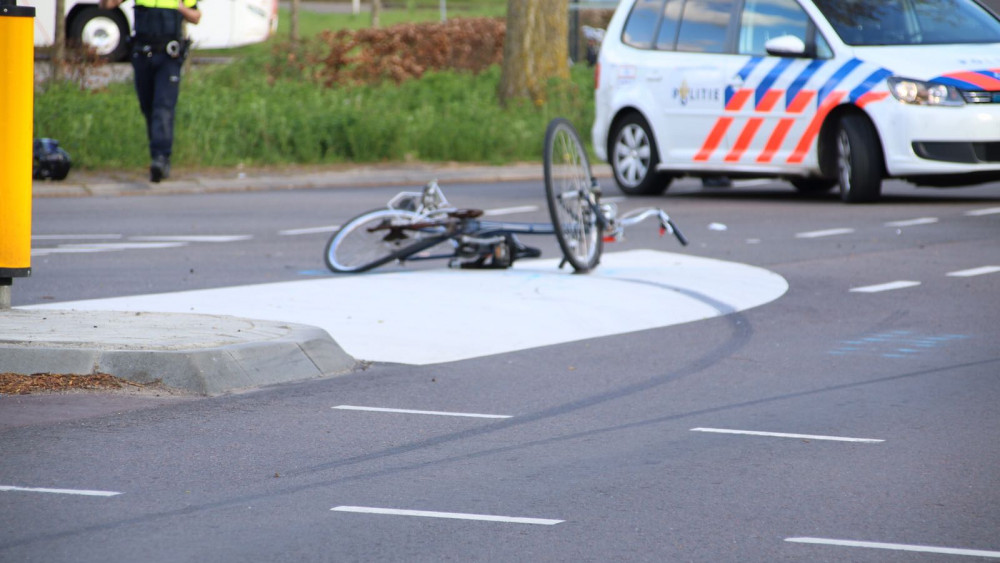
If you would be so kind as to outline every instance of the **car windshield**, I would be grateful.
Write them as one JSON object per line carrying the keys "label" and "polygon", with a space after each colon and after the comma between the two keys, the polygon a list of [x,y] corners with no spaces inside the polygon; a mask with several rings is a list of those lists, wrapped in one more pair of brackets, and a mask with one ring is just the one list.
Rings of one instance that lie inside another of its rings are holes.
{"label": "car windshield", "polygon": [[845,43],[856,46],[887,45],[966,44],[1000,42],[1000,21],[986,10],[972,0],[813,0]]}

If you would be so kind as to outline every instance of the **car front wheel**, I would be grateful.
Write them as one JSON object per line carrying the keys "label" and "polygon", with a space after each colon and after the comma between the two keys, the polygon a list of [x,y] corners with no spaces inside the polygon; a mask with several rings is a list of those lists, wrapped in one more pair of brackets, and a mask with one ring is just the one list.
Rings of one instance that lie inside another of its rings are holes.
{"label": "car front wheel", "polygon": [[865,117],[849,113],[841,118],[836,139],[836,148],[837,168],[841,197],[844,202],[853,203],[869,202],[877,200],[880,195],[882,176],[881,148],[873,127]]}
{"label": "car front wheel", "polygon": [[609,158],[614,174],[615,180],[621,191],[628,195],[657,195],[663,193],[669,186],[671,178],[656,170],[659,160],[656,144],[648,124],[641,116],[633,114],[624,118],[614,129],[609,154]]}

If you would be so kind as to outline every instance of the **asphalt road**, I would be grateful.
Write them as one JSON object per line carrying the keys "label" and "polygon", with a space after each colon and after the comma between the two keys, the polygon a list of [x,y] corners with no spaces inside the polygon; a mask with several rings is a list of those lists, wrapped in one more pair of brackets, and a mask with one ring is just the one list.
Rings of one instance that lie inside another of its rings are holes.
{"label": "asphalt road", "polygon": [[[662,198],[630,199],[619,205],[663,204],[693,242],[683,253],[763,266],[789,282],[787,294],[759,308],[695,323],[434,365],[375,364],[353,375],[209,399],[154,401],[101,416],[0,429],[0,488],[0,512],[0,561],[444,561],[934,561],[1000,559],[1000,419],[995,408],[1000,399],[1000,185],[947,191],[922,190],[890,181],[882,204],[845,207],[832,198],[803,199],[778,182],[708,192],[684,182]],[[303,279],[324,275],[321,254],[330,227],[388,199],[395,187],[162,197],[48,199],[35,201],[33,278],[14,282],[14,305]],[[447,185],[449,199],[457,206],[507,210],[510,220],[544,220],[540,184]],[[621,248],[679,249],[650,228],[633,230]],[[334,408],[345,406],[445,412],[453,416]],[[112,496],[38,492],[33,487],[118,493]],[[553,257],[554,243],[537,241]]]}

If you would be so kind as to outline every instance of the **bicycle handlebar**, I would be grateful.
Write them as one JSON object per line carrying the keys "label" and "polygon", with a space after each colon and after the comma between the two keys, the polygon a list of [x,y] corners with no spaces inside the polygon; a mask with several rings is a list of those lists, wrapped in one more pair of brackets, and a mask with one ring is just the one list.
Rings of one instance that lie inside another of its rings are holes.
{"label": "bicycle handlebar", "polygon": [[616,220],[613,216],[615,212],[613,207],[609,207],[606,211],[610,211],[611,234],[609,235],[614,240],[619,240],[623,235],[625,228],[639,223],[650,217],[656,216],[660,224],[661,234],[668,232],[674,235],[682,246],[688,246],[688,241],[677,226],[664,210],[657,208],[642,208],[630,211]]}

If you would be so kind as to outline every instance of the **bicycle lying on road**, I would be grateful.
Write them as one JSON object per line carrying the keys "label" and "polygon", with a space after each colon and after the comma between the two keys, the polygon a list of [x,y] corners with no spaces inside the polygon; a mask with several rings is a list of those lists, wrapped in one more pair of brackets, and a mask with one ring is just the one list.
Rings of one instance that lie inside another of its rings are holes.
{"label": "bicycle lying on road", "polygon": [[658,217],[661,234],[672,233],[683,246],[688,242],[666,212],[657,208],[636,209],[619,217],[614,203],[600,203],[601,192],[599,184],[592,174],[589,162],[578,134],[567,120],[556,117],[547,127],[544,144],[544,183],[551,223],[503,222],[480,220],[483,210],[455,208],[448,202],[436,181],[429,182],[421,192],[402,192],[393,197],[384,208],[366,212],[348,221],[331,238],[326,246],[325,263],[335,273],[363,272],[388,263],[435,259],[449,259],[449,266],[467,268],[507,268],[517,259],[541,256],[540,250],[522,244],[517,235],[555,235],[563,254],[560,268],[568,262],[578,274],[588,272],[599,264],[605,241],[622,240],[625,228],[651,217]]}

